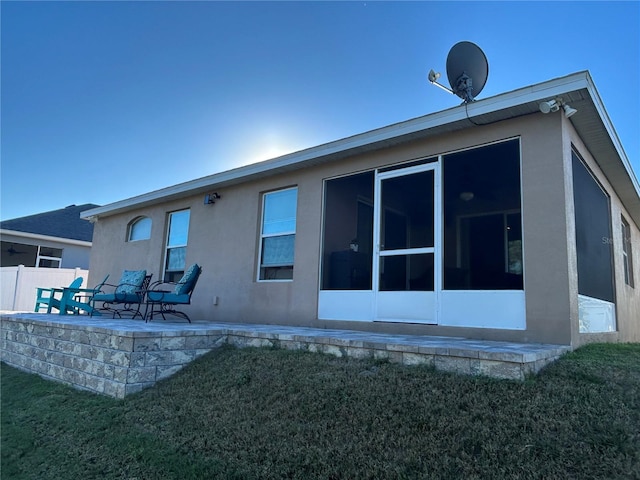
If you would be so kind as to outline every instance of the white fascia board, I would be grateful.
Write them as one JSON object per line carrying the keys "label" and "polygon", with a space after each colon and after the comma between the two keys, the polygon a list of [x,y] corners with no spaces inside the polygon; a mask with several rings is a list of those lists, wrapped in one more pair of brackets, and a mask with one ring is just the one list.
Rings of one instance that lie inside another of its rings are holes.
{"label": "white fascia board", "polygon": [[640,184],[637,178],[627,155],[610,118],[604,106],[604,104],[591,78],[587,72],[587,80],[589,85],[588,89],[595,107],[606,130],[626,171],[629,176],[637,194],[640,198]]}
{"label": "white fascia board", "polygon": [[0,229],[0,236],[13,236],[22,238],[26,238],[37,241],[44,241],[60,243],[77,246],[88,247],[92,247],[92,242],[83,241],[79,240],[53,236],[37,234],[26,232],[12,230]]}
{"label": "white fascia board", "polygon": [[464,120],[485,114],[492,113],[525,104],[550,99],[566,93],[583,89],[587,89],[591,92],[595,91],[587,70],[534,85],[455,107],[370,131],[261,162],[240,167],[144,194],[82,212],[80,216],[84,219],[93,220],[104,214],[110,214],[154,203],[170,198],[205,190],[223,184],[290,167],[315,159],[345,152],[377,143],[386,141]]}

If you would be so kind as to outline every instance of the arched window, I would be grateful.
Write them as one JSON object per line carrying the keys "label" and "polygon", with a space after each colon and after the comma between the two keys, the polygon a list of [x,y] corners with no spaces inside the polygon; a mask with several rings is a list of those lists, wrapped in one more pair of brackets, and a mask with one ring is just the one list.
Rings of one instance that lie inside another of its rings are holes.
{"label": "arched window", "polygon": [[138,217],[131,222],[130,223],[128,229],[128,241],[133,241],[146,240],[150,238],[151,232],[152,220],[148,217]]}

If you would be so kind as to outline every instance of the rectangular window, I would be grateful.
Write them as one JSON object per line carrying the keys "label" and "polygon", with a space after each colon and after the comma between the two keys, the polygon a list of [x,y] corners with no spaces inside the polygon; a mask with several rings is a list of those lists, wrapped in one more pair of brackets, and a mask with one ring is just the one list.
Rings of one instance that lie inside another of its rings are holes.
{"label": "rectangular window", "polygon": [[38,246],[38,254],[36,264],[37,267],[44,268],[60,268],[61,264],[62,254],[62,249],[59,249],[50,247]]}
{"label": "rectangular window", "polygon": [[264,194],[263,199],[260,246],[260,257],[259,280],[289,280],[293,279],[294,252],[296,228],[297,196],[297,187]]}
{"label": "rectangular window", "polygon": [[608,302],[614,302],[613,257],[611,227],[610,200],[609,196],[600,185],[577,154],[572,151],[572,164],[574,207],[576,239],[578,282],[578,294]]}
{"label": "rectangular window", "polygon": [[515,139],[447,155],[443,159],[444,173],[443,177],[444,221],[444,290],[523,290],[521,196],[520,147],[519,140]]}
{"label": "rectangular window", "polygon": [[185,270],[186,252],[190,215],[190,209],[169,213],[166,254],[164,279],[165,281],[176,282],[181,278]]}
{"label": "rectangular window", "polygon": [[373,220],[374,172],[370,171],[325,181],[324,217],[322,267],[322,290],[372,290],[373,234]]}
{"label": "rectangular window", "polygon": [[622,236],[622,241],[623,263],[625,283],[634,288],[633,264],[631,234],[630,224],[621,216]]}

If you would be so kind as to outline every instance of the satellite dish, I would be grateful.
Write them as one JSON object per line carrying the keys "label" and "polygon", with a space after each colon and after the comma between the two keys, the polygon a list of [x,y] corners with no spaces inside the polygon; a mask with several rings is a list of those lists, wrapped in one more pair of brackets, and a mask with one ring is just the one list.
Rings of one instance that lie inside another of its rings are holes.
{"label": "satellite dish", "polygon": [[488,63],[486,57],[483,52],[478,46],[471,42],[463,41],[454,45],[449,52],[446,63],[447,75],[451,88],[447,87],[437,82],[441,74],[432,69],[428,74],[428,79],[430,83],[450,93],[458,96],[463,99],[464,103],[472,102],[482,91],[486,83],[488,76]]}
{"label": "satellite dish", "polygon": [[447,57],[446,65],[447,75],[452,92],[464,100],[465,104],[472,101],[479,95],[486,83],[488,76],[488,64],[486,56],[478,46],[470,42],[464,41],[456,44],[452,47]]}

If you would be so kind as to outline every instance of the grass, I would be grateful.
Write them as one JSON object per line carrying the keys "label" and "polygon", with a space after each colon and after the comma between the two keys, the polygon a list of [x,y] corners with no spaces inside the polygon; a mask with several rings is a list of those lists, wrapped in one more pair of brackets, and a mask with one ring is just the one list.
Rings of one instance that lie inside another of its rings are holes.
{"label": "grass", "polygon": [[210,479],[272,479],[451,478],[542,479],[640,478],[640,345],[589,345],[567,355],[538,376],[522,382],[459,376],[424,368],[332,357],[299,351],[221,348],[201,358],[172,378],[122,401],[80,391],[1,365],[2,479]]}

